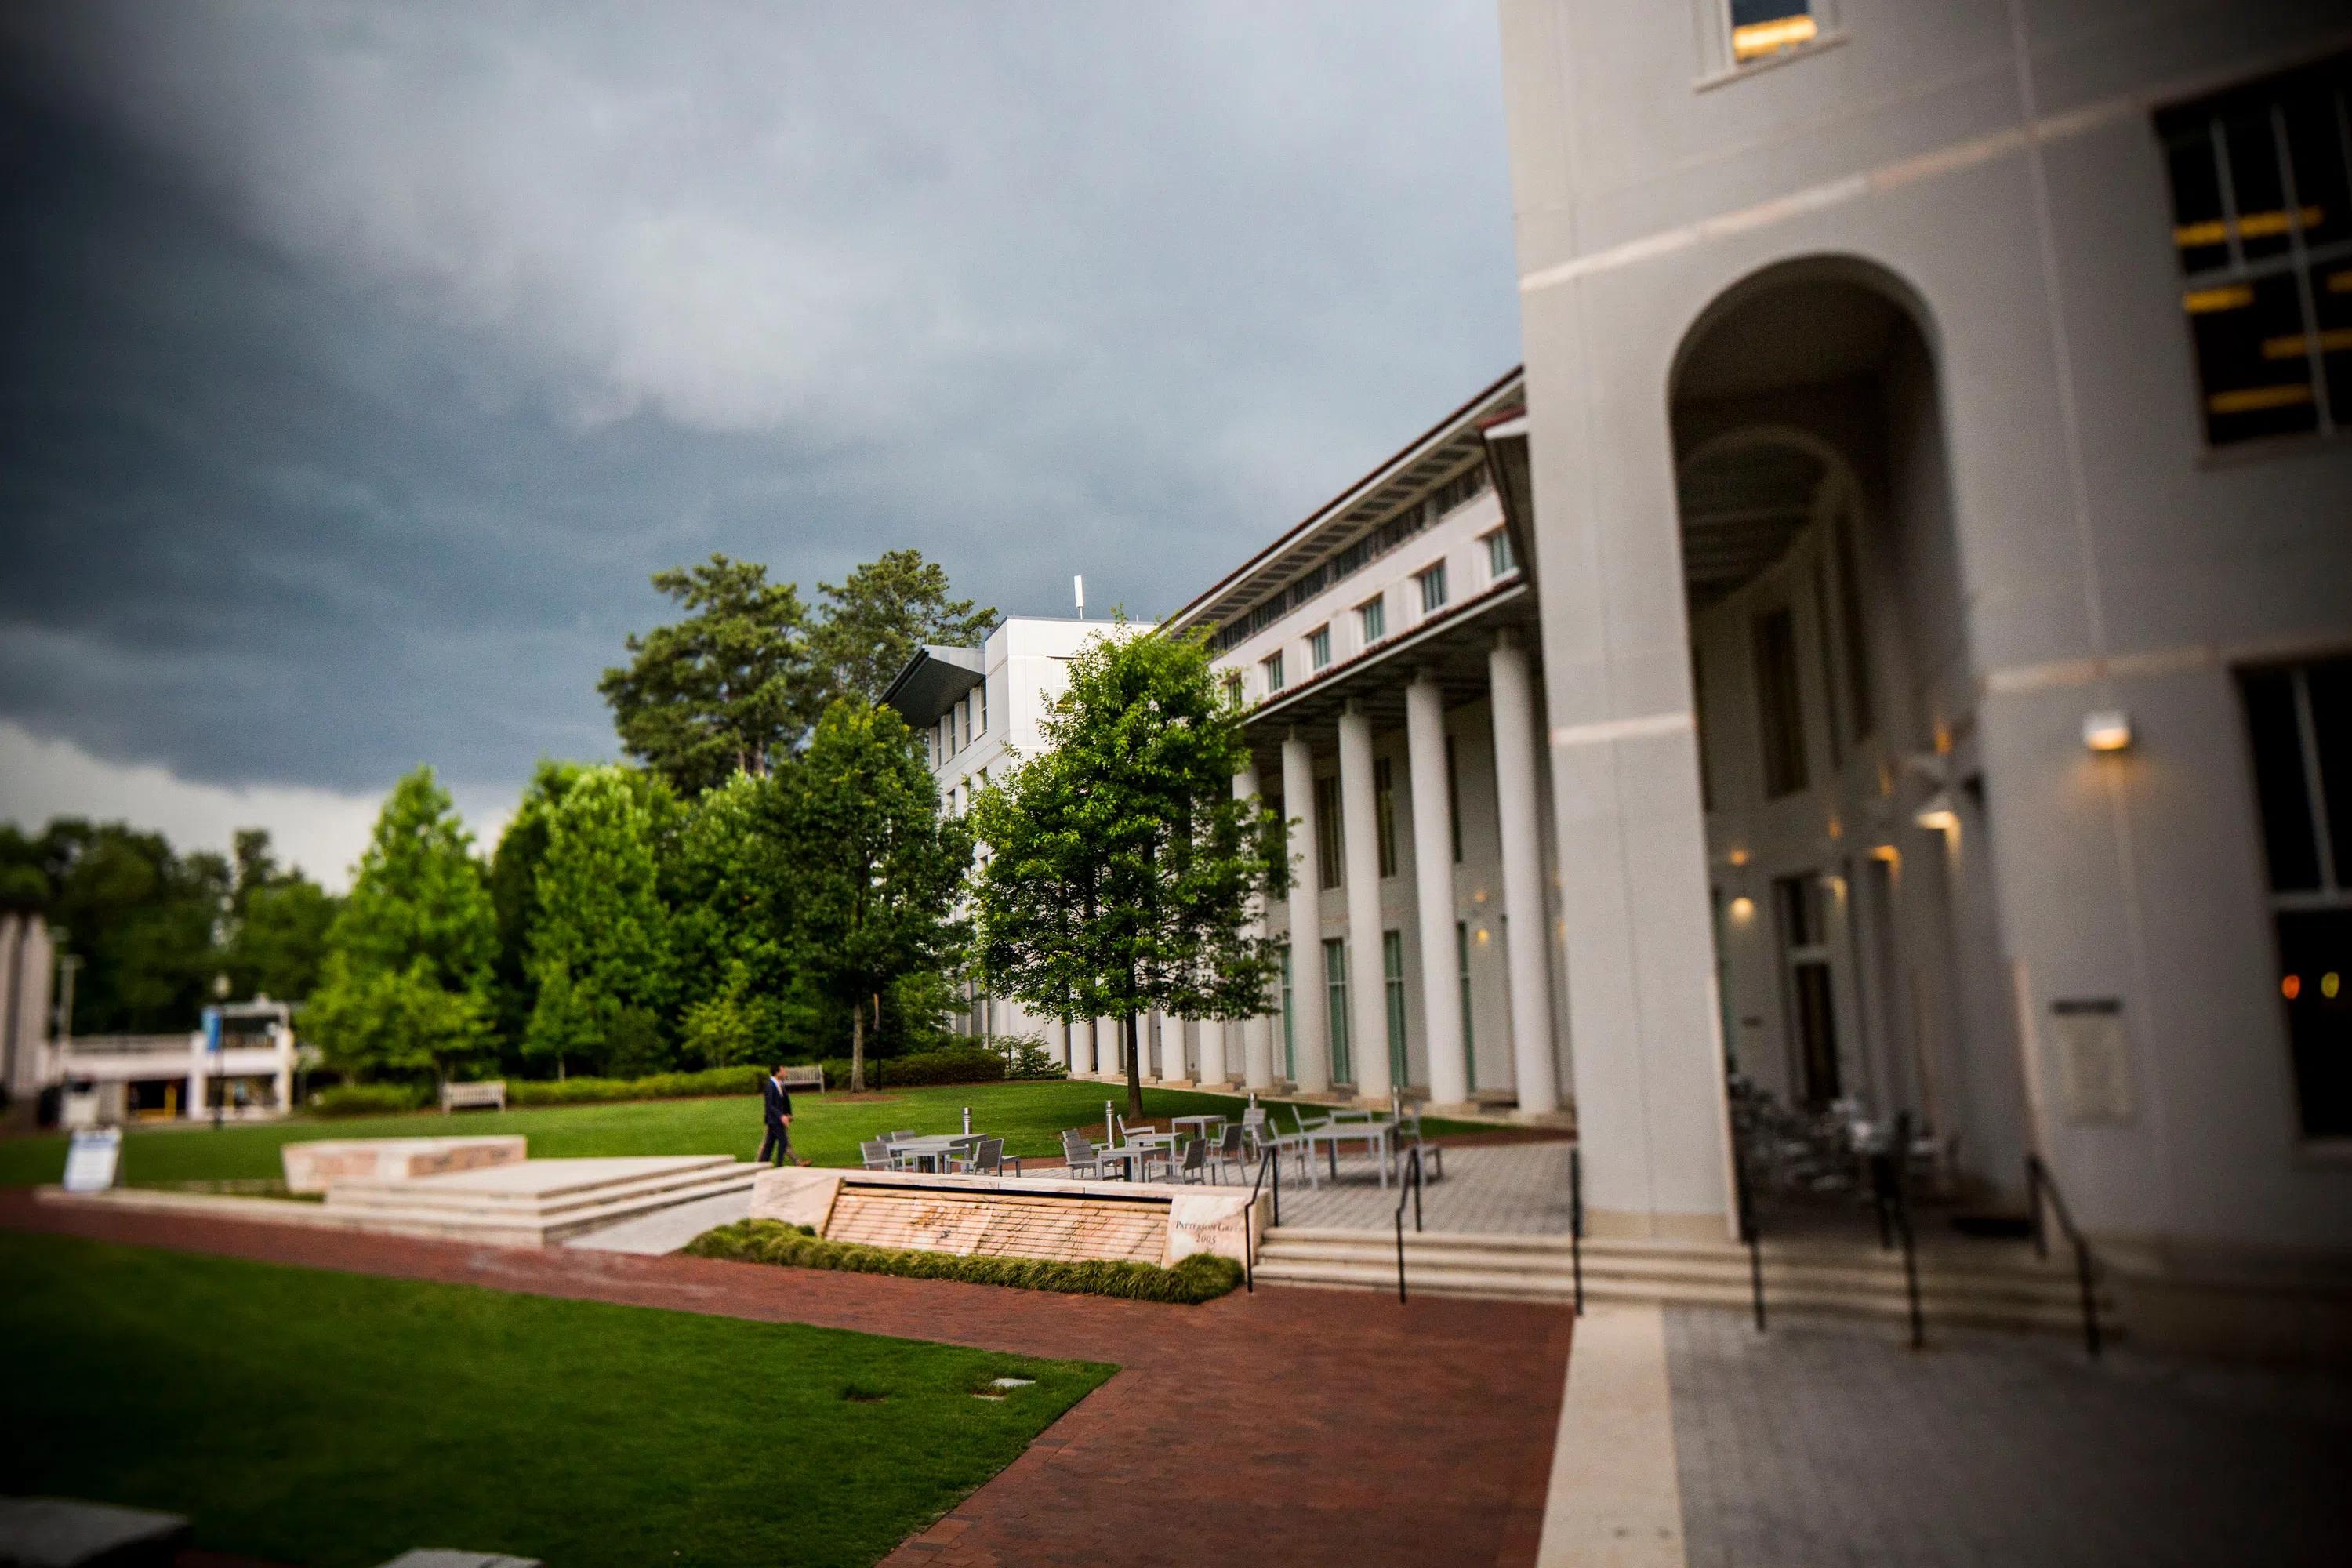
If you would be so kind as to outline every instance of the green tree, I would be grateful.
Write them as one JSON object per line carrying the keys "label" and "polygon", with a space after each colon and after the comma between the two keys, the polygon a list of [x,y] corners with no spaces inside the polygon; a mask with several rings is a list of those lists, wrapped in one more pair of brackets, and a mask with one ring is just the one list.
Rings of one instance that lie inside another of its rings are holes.
{"label": "green tree", "polygon": [[327,950],[327,935],[341,902],[299,871],[278,865],[266,829],[241,829],[235,835],[234,885],[229,899],[228,934],[222,958],[223,970],[229,977],[232,996],[267,995],[281,1000],[305,1000],[317,985]]}
{"label": "green tree", "polygon": [[607,668],[599,684],[625,751],[667,780],[681,796],[692,797],[739,772],[763,773],[802,739],[817,701],[803,607],[794,584],[771,584],[764,566],[714,553],[708,563],[656,573],[652,584],[690,614],[679,622],[627,638],[624,647],[635,656],[628,668]]}
{"label": "green tree", "polygon": [[775,798],[788,788],[794,763],[765,777],[740,774],[698,798],[679,837],[671,901],[678,994],[687,1001],[680,1023],[680,1047],[686,1054],[713,1067],[777,1059],[790,1049],[793,1035],[806,1032],[808,1005],[797,993],[791,954],[797,941],[793,881],[772,835],[786,808]]}
{"label": "green tree", "polygon": [[322,983],[312,997],[305,1026],[338,1068],[358,1078],[432,1076],[440,1081],[489,1047],[489,980],[497,942],[496,920],[481,867],[471,853],[472,840],[430,767],[421,767],[399,781],[383,805],[342,908],[330,928]]}
{"label": "green tree", "polygon": [[550,815],[546,848],[537,874],[538,921],[531,935],[530,968],[538,994],[522,1047],[527,1056],[555,1060],[559,1077],[573,1058],[622,1076],[637,1076],[668,1067],[662,1024],[674,999],[669,912],[659,896],[659,853],[677,808],[664,782],[614,765],[583,772]]}
{"label": "green tree", "polygon": [[[64,932],[61,946],[87,962],[75,987],[74,1033],[172,1033],[194,1027],[222,963],[221,938],[233,885],[228,863],[215,853],[175,854],[163,835],[135,830],[125,823],[96,824],[75,817],[52,820],[37,839],[16,833],[6,850],[23,901],[46,901],[48,921]],[[35,900],[32,879],[24,871],[37,871],[46,885],[46,898]]]}
{"label": "green tree", "polygon": [[852,1090],[863,1090],[867,1004],[907,976],[943,966],[964,935],[951,908],[971,861],[971,837],[963,821],[940,817],[937,788],[921,757],[919,741],[895,711],[847,697],[830,706],[772,803],[772,836],[792,874],[798,960],[812,984],[851,1013]]}
{"label": "green tree", "polygon": [[530,966],[530,942],[540,916],[537,878],[545,855],[552,813],[589,764],[541,759],[490,859],[488,879],[498,931],[498,951],[493,965],[493,1018],[503,1047],[517,1063],[538,994]]}
{"label": "green tree", "polygon": [[1126,1032],[1129,1115],[1142,1114],[1138,1016],[1154,1009],[1186,1017],[1245,1018],[1265,1011],[1267,989],[1279,969],[1282,941],[1246,934],[1268,899],[1287,889],[1289,872],[1282,820],[1255,800],[1234,797],[1233,777],[1250,759],[1237,712],[1221,698],[1202,641],[1147,635],[1094,638],[1071,663],[1069,683],[1042,726],[1049,749],[978,795],[971,817],[986,856],[974,889],[976,963],[988,989],[1060,1018],[1119,1017]]}
{"label": "green tree", "polygon": [[856,696],[875,703],[921,644],[976,645],[997,622],[993,607],[975,609],[972,599],[950,600],[948,575],[938,563],[926,562],[919,550],[887,551],[876,561],[855,568],[843,585],[818,584],[824,602],[823,619],[811,636],[812,649],[831,697]]}

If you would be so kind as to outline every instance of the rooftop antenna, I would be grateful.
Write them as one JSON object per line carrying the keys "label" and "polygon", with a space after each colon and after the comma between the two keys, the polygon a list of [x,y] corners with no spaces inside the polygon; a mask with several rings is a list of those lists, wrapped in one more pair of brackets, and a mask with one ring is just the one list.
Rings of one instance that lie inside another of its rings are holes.
{"label": "rooftop antenna", "polygon": [[1074,575],[1074,583],[1077,618],[1083,621],[1085,611],[1084,583],[1082,575]]}

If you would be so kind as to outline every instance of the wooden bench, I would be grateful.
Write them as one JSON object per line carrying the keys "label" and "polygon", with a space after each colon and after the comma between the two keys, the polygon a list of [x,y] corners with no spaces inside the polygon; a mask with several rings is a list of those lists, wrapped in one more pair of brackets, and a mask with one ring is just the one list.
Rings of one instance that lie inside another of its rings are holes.
{"label": "wooden bench", "polygon": [[820,1065],[787,1067],[782,1080],[786,1091],[813,1089],[822,1094],[825,1088],[823,1069]]}
{"label": "wooden bench", "polygon": [[441,1108],[445,1115],[460,1109],[489,1109],[502,1111],[506,1109],[507,1087],[503,1079],[470,1082],[444,1082],[441,1094]]}

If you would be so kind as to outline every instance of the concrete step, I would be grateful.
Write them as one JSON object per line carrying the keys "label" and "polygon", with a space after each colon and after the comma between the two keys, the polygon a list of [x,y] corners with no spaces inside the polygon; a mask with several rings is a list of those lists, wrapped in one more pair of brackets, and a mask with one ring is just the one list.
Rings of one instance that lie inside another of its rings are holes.
{"label": "concrete step", "polygon": [[590,1204],[569,1203],[551,1213],[535,1214],[498,1207],[471,1210],[440,1205],[404,1206],[383,1205],[355,1205],[329,1211],[352,1228],[380,1233],[453,1239],[474,1239],[499,1245],[543,1246],[558,1243],[670,1207],[751,1189],[759,1167],[742,1163],[732,1171],[708,1174],[700,1179],[621,1193]]}
{"label": "concrete step", "polygon": [[[2070,1267],[2037,1260],[2022,1246],[1959,1256],[1942,1247],[1918,1259],[1922,1308],[1930,1322],[2071,1331],[2080,1325],[2079,1287]],[[1567,1237],[1409,1233],[1404,1237],[1407,1289],[1422,1293],[1561,1301],[1574,1297],[1572,1251]],[[1587,1300],[1659,1301],[1745,1309],[1752,1301],[1747,1249],[1729,1244],[1594,1241],[1584,1244],[1583,1276]],[[1831,1312],[1899,1320],[1908,1316],[1908,1298],[1900,1253],[1862,1245],[1806,1241],[1765,1247],[1763,1270],[1767,1311]],[[1397,1260],[1394,1233],[1280,1226],[1267,1232],[1256,1266],[1257,1279],[1272,1284],[1391,1290],[1396,1286]],[[2099,1303],[2103,1317],[2114,1310],[2102,1291]]]}
{"label": "concrete step", "polygon": [[380,1208],[410,1211],[439,1209],[485,1215],[501,1213],[514,1217],[551,1216],[599,1207],[615,1201],[684,1188],[734,1171],[749,1172],[751,1168],[727,1156],[672,1158],[541,1160],[406,1180],[362,1179],[335,1183],[325,1199],[334,1210]]}

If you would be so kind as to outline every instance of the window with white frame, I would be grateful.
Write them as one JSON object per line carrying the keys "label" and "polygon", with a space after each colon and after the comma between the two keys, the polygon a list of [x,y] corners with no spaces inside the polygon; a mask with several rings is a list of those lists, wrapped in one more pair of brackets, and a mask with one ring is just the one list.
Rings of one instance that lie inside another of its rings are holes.
{"label": "window with white frame", "polygon": [[1307,634],[1307,644],[1312,668],[1320,670],[1332,661],[1330,627],[1328,624]]}
{"label": "window with white frame", "polygon": [[1516,572],[1517,568],[1508,530],[1505,528],[1496,530],[1484,536],[1483,541],[1486,548],[1490,577],[1498,580]]}
{"label": "window with white frame", "polygon": [[1742,65],[1811,43],[1820,34],[1820,24],[1812,0],[1729,0],[1732,26],[1731,40],[1734,60]]}
{"label": "window with white frame", "polygon": [[1264,675],[1265,689],[1269,694],[1280,690],[1285,684],[1284,653],[1278,650],[1261,660],[1261,668]]}
{"label": "window with white frame", "polygon": [[1443,560],[1416,574],[1414,581],[1418,586],[1422,615],[1427,616],[1444,606],[1448,598],[1446,564]]}
{"label": "window with white frame", "polygon": [[1360,605],[1356,609],[1360,643],[1367,647],[1380,640],[1385,636],[1385,597],[1383,594]]}
{"label": "window with white frame", "polygon": [[1227,707],[1239,708],[1244,701],[1244,681],[1240,673],[1228,673],[1222,677],[1221,685]]}

